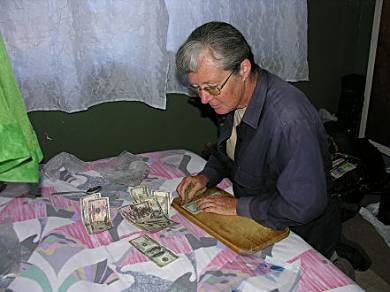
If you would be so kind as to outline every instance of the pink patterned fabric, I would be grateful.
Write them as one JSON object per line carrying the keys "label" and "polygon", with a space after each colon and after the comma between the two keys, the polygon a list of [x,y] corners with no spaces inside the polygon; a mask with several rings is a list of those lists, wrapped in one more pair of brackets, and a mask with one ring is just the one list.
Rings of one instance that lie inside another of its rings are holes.
{"label": "pink patterned fabric", "polygon": [[[138,229],[123,219],[118,212],[119,207],[130,203],[131,199],[127,190],[128,186],[113,183],[99,175],[94,175],[100,167],[114,166],[118,161],[114,158],[80,164],[81,171],[77,172],[65,169],[56,179],[50,180],[47,176],[42,176],[41,197],[31,198],[22,194],[12,197],[7,197],[7,190],[0,194],[0,230],[2,247],[0,257],[0,266],[2,270],[1,287],[16,291],[96,291],[97,284],[100,291],[208,291],[245,291],[249,287],[270,290],[288,291],[299,284],[299,291],[323,291],[336,288],[348,287],[352,290],[361,291],[357,285],[317,252],[301,240],[287,238],[267,249],[266,254],[276,260],[281,259],[288,263],[277,264],[266,261],[258,255],[250,256],[238,255],[171,208],[169,217],[178,225],[149,235],[154,239],[178,255],[179,259],[163,268],[158,267],[129,243],[130,239],[143,235],[144,231]],[[206,162],[194,153],[183,150],[171,150],[136,155],[147,163],[150,168],[148,176],[142,183],[153,189],[162,189],[174,192],[181,177],[198,173]],[[114,224],[110,230],[91,235],[87,233],[80,216],[79,196],[75,195],[65,196],[52,194],[57,191],[73,189],[85,190],[98,185],[102,186],[102,195],[110,197],[111,215]],[[231,188],[231,182],[225,178],[218,186],[223,189]],[[291,269],[289,264],[299,263],[297,270]]]}
{"label": "pink patterned fabric", "polygon": [[[293,262],[300,258],[300,262],[301,260],[302,277],[300,281],[300,291],[323,291],[333,289],[351,284],[353,284],[352,280],[344,274],[326,259],[321,255],[313,249],[311,249],[303,253],[288,262]],[[314,282],[313,279],[318,279]]]}

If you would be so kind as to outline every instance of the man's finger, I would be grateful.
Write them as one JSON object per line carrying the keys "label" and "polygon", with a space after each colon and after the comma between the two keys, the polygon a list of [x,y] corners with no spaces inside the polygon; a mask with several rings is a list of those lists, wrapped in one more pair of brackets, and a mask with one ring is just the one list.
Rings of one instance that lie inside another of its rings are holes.
{"label": "man's finger", "polygon": [[184,203],[188,202],[188,201],[190,197],[189,195],[193,187],[193,185],[191,181],[189,184],[188,183],[184,190]]}
{"label": "man's finger", "polygon": [[185,201],[187,193],[186,194],[186,190],[189,184],[191,184],[191,180],[187,177],[185,177],[178,186],[177,189],[179,195],[181,199]]}
{"label": "man's finger", "polygon": [[183,195],[184,195],[183,191],[183,187],[185,184],[183,179],[179,185],[178,184],[177,191],[181,199],[183,199]]}
{"label": "man's finger", "polygon": [[193,198],[194,197],[199,196],[204,193],[207,189],[206,187],[200,188],[199,189],[199,185],[200,184],[196,185],[192,188],[191,192],[189,192],[189,199]]}
{"label": "man's finger", "polygon": [[211,200],[201,200],[198,206],[199,208],[203,210],[203,209],[212,208],[215,206]]}

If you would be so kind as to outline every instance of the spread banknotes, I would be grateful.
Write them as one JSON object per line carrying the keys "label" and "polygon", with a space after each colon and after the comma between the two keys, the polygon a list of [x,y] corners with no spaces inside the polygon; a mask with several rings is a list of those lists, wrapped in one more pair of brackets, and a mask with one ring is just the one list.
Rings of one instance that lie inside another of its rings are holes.
{"label": "spread banknotes", "polygon": [[133,200],[137,203],[148,201],[153,210],[158,212],[162,210],[168,216],[170,206],[173,200],[171,195],[169,192],[159,191],[150,191],[145,185],[141,185],[136,187],[129,189],[130,194]]}
{"label": "spread banknotes", "polygon": [[154,211],[147,200],[143,202],[131,204],[124,206],[119,209],[120,214],[130,223],[145,231],[150,232],[156,232],[171,226],[176,225],[176,223],[168,218],[162,211],[158,212]]}
{"label": "spread banknotes", "polygon": [[133,221],[145,221],[149,220],[153,218],[153,211],[149,204],[150,203],[146,201],[144,202],[131,204],[124,206],[119,209],[119,211],[124,218]]}
{"label": "spread banknotes", "polygon": [[170,220],[168,215],[172,199],[170,192],[158,191],[151,191],[145,186],[138,186],[130,189],[129,191],[134,203],[124,206],[119,209],[120,214],[130,223],[147,232],[156,232],[171,226],[176,225],[175,221]]}
{"label": "spread banknotes", "polygon": [[[169,192],[159,191],[151,191],[145,186],[141,185],[130,189],[130,193],[134,203],[123,207],[119,208],[120,213],[127,221],[148,232],[156,232],[171,226],[176,225],[175,221],[170,220],[168,216],[171,203],[173,198]],[[112,228],[112,222],[110,210],[109,197],[102,197],[100,193],[94,193],[80,198],[80,208],[81,218],[89,234],[97,233]]]}
{"label": "spread banknotes", "polygon": [[143,254],[160,267],[163,267],[176,260],[178,256],[167,248],[161,245],[157,242],[145,234],[144,236],[138,237],[129,241],[131,244]]}

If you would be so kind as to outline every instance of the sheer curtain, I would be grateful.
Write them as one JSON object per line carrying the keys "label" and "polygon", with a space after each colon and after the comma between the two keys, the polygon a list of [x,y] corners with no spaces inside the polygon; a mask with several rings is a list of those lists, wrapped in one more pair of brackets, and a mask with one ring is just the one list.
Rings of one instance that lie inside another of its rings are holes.
{"label": "sheer curtain", "polygon": [[176,50],[194,28],[205,22],[216,20],[229,22],[242,31],[253,48],[258,64],[288,81],[308,80],[307,49],[307,7],[306,0],[161,0],[74,0],[70,1],[64,0],[49,1],[45,0],[0,0],[0,28],[28,111],[47,110],[56,110],[71,112],[85,110],[94,105],[105,102],[122,101],[140,101],[158,109],[166,109],[166,92],[186,92],[184,88],[177,79],[174,63],[174,57]]}

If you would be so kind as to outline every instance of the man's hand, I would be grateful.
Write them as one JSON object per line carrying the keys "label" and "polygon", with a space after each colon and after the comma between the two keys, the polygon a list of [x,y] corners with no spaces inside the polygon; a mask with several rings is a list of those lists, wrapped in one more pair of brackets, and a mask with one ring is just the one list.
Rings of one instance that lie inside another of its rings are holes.
{"label": "man's hand", "polygon": [[189,201],[201,190],[206,187],[207,183],[209,180],[206,176],[202,175],[197,175],[193,176],[188,176],[183,178],[183,179],[176,189],[181,199],[184,203]]}
{"label": "man's hand", "polygon": [[227,215],[237,215],[236,208],[237,203],[237,199],[233,197],[225,196],[213,196],[211,195],[201,199],[198,205],[198,208],[205,212],[216,213],[216,214]]}

